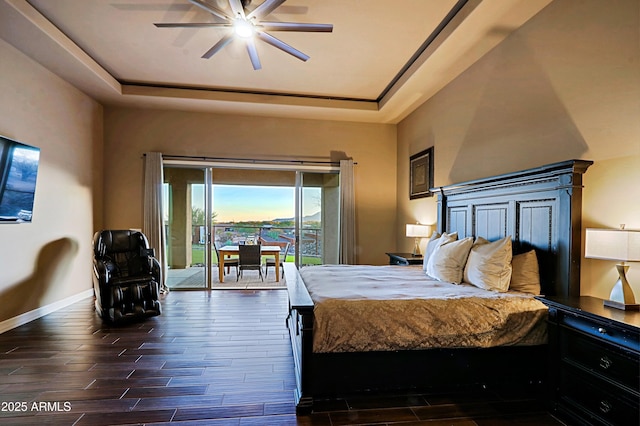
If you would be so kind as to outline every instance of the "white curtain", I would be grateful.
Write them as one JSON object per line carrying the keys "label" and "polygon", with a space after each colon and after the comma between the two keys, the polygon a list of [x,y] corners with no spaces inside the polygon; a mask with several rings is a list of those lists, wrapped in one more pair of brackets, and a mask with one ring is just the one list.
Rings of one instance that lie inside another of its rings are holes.
{"label": "white curtain", "polygon": [[341,264],[356,264],[356,241],[355,218],[355,201],[354,178],[354,165],[353,160],[340,160],[340,257],[339,259]]}
{"label": "white curtain", "polygon": [[165,280],[167,270],[165,262],[165,243],[166,239],[164,227],[162,210],[163,194],[163,173],[162,154],[158,152],[146,152],[145,157],[144,201],[144,216],[143,231],[147,238],[151,247],[155,249],[156,256],[161,266],[162,274],[160,286],[163,293],[168,291]]}

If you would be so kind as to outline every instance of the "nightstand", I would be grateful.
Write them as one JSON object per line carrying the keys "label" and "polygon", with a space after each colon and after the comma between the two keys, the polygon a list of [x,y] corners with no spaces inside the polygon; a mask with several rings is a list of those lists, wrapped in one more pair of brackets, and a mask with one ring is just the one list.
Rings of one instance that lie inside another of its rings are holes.
{"label": "nightstand", "polygon": [[423,263],[423,255],[414,255],[411,253],[384,253],[389,256],[389,265],[398,265],[402,266],[413,265],[418,265]]}
{"label": "nightstand", "polygon": [[579,424],[604,425],[640,425],[640,312],[617,310],[603,306],[603,299],[582,296],[573,298],[537,297],[549,307],[548,325],[549,347],[549,377],[551,388],[551,408],[559,417],[571,420]]}

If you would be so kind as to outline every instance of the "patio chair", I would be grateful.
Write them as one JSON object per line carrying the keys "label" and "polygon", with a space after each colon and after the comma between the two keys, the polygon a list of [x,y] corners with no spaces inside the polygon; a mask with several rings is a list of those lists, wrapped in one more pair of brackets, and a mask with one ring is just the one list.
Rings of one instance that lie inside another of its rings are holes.
{"label": "patio chair", "polygon": [[[286,262],[286,258],[288,254],[291,244],[289,241],[286,245],[284,252],[280,257],[280,261],[279,264],[282,275],[283,278],[284,276],[284,270],[283,263]],[[269,276],[268,275],[268,268],[271,266],[275,268],[276,262],[276,261],[275,257],[269,257],[265,259],[265,277]]]}
{"label": "patio chair", "polygon": [[[224,265],[226,269],[226,273],[223,269],[223,274],[225,275],[230,272],[230,267],[235,267],[236,269],[236,275],[238,272],[238,267],[239,259],[236,257],[226,257],[224,260]],[[220,259],[221,257],[217,243],[214,243],[214,246],[216,254],[218,261],[218,267],[220,264]]]}
{"label": "patio chair", "polygon": [[264,281],[264,278],[262,273],[261,252],[261,245],[255,244],[257,245],[239,245],[239,263],[237,275],[237,282],[241,276],[244,270],[258,270],[261,280]]}

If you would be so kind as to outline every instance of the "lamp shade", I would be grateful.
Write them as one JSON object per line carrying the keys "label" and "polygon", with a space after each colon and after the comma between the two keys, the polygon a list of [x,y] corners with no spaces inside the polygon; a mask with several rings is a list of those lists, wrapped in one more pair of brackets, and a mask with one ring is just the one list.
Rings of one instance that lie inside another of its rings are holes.
{"label": "lamp shade", "polygon": [[634,230],[596,229],[590,228],[586,230],[585,255],[586,258],[591,258],[622,261],[640,261],[640,231]]}
{"label": "lamp shade", "polygon": [[409,237],[419,238],[424,237],[430,237],[431,231],[431,225],[413,224],[406,224],[406,236]]}

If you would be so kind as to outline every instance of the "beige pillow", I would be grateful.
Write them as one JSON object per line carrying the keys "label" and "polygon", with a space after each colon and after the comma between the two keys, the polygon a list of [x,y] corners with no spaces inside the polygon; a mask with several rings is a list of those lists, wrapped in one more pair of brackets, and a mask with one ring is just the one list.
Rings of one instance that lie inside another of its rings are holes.
{"label": "beige pillow", "polygon": [[440,245],[457,240],[457,232],[449,234],[445,232],[441,235],[438,235],[434,240],[435,231],[427,246],[425,257],[423,260],[423,269],[426,273],[429,259],[433,253]]}
{"label": "beige pillow", "polygon": [[442,281],[457,284],[462,283],[464,265],[465,265],[469,252],[473,244],[473,238],[469,237],[462,240],[447,242],[436,247],[434,251],[429,258],[427,266],[427,274],[433,278]]}
{"label": "beige pillow", "polygon": [[511,262],[512,260],[512,244],[511,237],[509,236],[494,242],[488,242],[486,239],[479,237],[474,244],[470,251],[464,271],[464,281],[475,286],[483,289],[504,292],[508,290],[511,278],[512,270]]}
{"label": "beige pillow", "polygon": [[539,272],[539,267],[537,257],[535,250],[531,250],[531,251],[521,254],[513,256],[512,261],[512,274],[509,289],[511,290],[538,295],[539,295],[541,290]]}

